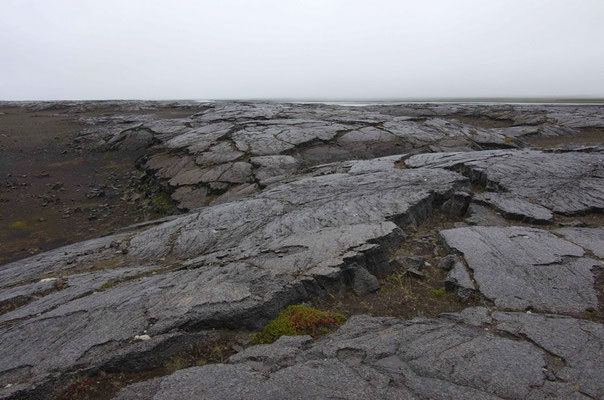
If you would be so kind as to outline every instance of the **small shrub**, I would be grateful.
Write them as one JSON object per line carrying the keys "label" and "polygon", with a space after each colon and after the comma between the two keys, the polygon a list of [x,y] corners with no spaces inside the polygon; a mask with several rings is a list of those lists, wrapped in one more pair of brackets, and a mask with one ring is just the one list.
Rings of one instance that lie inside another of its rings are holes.
{"label": "small shrub", "polygon": [[255,334],[252,338],[250,344],[272,343],[282,336],[310,335],[314,338],[328,333],[334,330],[340,326],[345,322],[345,317],[341,314],[329,312],[325,312],[301,305],[293,305],[288,307],[266,325],[262,332]]}

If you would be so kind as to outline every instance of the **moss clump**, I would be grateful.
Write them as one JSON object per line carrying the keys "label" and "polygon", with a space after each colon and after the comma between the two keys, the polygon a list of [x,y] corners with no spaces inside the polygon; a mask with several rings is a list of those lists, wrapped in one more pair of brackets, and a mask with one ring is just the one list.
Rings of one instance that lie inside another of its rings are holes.
{"label": "moss clump", "polygon": [[315,338],[333,331],[344,323],[346,319],[343,315],[337,313],[325,312],[301,305],[292,305],[281,311],[277,317],[269,322],[264,328],[262,332],[255,334],[252,338],[250,344],[272,343],[282,336],[310,335]]}
{"label": "moss clump", "polygon": [[439,297],[443,296],[446,293],[445,290],[439,289],[433,289],[429,291],[429,295],[432,297]]}
{"label": "moss clump", "polygon": [[115,286],[115,282],[114,282],[108,281],[110,282],[106,282],[102,285],[101,285],[100,289],[103,290],[111,288]]}
{"label": "moss clump", "polygon": [[164,192],[159,192],[154,194],[152,198],[152,202],[155,208],[159,213],[168,214],[174,212],[176,206],[174,202],[171,198],[170,195]]}

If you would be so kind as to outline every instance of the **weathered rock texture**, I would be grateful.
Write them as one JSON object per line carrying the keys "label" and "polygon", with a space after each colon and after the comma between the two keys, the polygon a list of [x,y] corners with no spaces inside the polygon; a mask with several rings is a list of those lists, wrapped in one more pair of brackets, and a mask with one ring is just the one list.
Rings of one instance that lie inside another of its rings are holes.
{"label": "weathered rock texture", "polygon": [[[121,265],[141,265],[135,269],[122,268],[69,276],[65,287],[0,317],[0,352],[7,355],[0,361],[1,385],[24,381],[29,386],[52,379],[53,375],[67,372],[86,364],[88,368],[109,363],[119,354],[137,351],[134,336],[146,333],[158,340],[176,330],[219,328],[259,328],[283,306],[327,293],[344,291],[350,280],[360,294],[377,288],[361,284],[372,276],[384,276],[390,272],[389,255],[404,239],[404,232],[396,225],[423,220],[428,217],[436,200],[443,199],[467,183],[467,179],[453,172],[428,169],[407,170],[394,168],[394,158],[387,162],[375,161],[377,166],[354,172],[302,177],[290,183],[275,187],[249,199],[205,208],[141,232],[111,236],[3,266],[2,273],[15,278],[15,271],[27,269],[27,274],[19,279],[34,282],[45,276],[63,274],[71,269],[84,272],[92,266],[110,268]],[[116,282],[111,287],[102,287],[108,281]],[[342,168],[353,170],[355,162]],[[2,282],[10,286],[12,281],[7,279]]]}
{"label": "weathered rock texture", "polygon": [[[370,158],[408,152],[461,151],[524,147],[526,139],[579,135],[586,130],[604,128],[601,106],[566,107],[562,106],[478,105],[443,104],[409,104],[360,107],[282,103],[201,103],[196,108],[190,103],[179,104],[192,109],[189,118],[159,119],[151,112],[154,104],[121,104],[124,110],[147,109],[148,113],[83,118],[92,127],[82,132],[81,141],[112,149],[149,147],[149,155],[143,165],[150,176],[164,184],[181,208],[188,209],[207,204],[215,197],[233,190],[240,192],[242,187],[249,188],[248,194],[270,184],[290,177],[306,167],[327,162]],[[82,109],[93,106],[78,103],[54,105]],[[183,187],[189,191],[202,188],[201,192],[183,198]],[[36,104],[37,108],[51,106]]]}
{"label": "weathered rock texture", "polygon": [[438,319],[421,318],[405,321],[389,318],[354,317],[334,334],[314,342],[308,337],[283,337],[274,344],[252,347],[234,356],[226,363],[182,370],[170,376],[136,384],[122,391],[116,398],[122,400],[147,399],[177,399],[200,396],[206,399],[364,398],[401,399],[491,399],[600,398],[604,393],[601,345],[604,334],[601,324],[557,316],[497,312],[490,317],[486,309],[467,309],[466,312]]}
{"label": "weathered rock texture", "polygon": [[[598,319],[603,249],[599,214],[604,208],[604,147],[596,145],[527,150],[525,139],[567,136],[570,142],[590,129],[604,129],[602,107],[431,105],[378,105],[359,108],[275,103],[176,103],[191,113],[190,117],[163,119],[154,113],[155,102],[114,102],[108,103],[29,103],[28,108],[69,113],[86,112],[107,106],[118,107],[124,114],[81,118],[91,126],[80,133],[79,144],[112,151],[131,149],[144,152],[139,164],[148,179],[159,183],[187,214],[122,229],[119,233],[53,250],[0,268],[0,398],[48,398],[50,390],[76,376],[102,371],[145,370],[192,341],[211,335],[211,328],[258,329],[287,305],[319,297],[338,296],[351,289],[358,297],[376,291],[396,263],[391,262],[411,231],[438,210],[458,224],[440,233],[441,242],[454,254],[441,263],[449,272],[444,286],[465,300],[478,296],[493,309],[473,308],[441,318],[404,320],[355,316],[337,332],[316,342],[306,338],[283,338],[273,345],[247,348],[224,363],[189,369],[129,387],[118,396],[123,399],[218,398],[602,398],[602,323],[580,319],[592,314]],[[552,229],[561,217],[593,213],[588,227]]]}
{"label": "weathered rock texture", "polygon": [[570,242],[559,238],[551,233],[537,229],[520,227],[470,227],[441,231],[441,236],[447,246],[463,255],[482,294],[486,297],[493,300],[498,307],[517,309],[533,309],[547,312],[576,313],[588,310],[593,310],[599,305],[594,285],[594,274],[591,269],[601,268],[601,263],[584,255],[584,249]]}

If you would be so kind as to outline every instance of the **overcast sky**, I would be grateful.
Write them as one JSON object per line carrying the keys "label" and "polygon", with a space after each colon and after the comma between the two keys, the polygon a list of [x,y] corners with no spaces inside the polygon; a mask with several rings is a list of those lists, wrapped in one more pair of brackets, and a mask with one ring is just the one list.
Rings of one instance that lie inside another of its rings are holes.
{"label": "overcast sky", "polygon": [[604,0],[391,0],[31,0],[0,0],[0,99],[209,99],[232,98],[368,99],[447,97],[553,96],[604,96]]}

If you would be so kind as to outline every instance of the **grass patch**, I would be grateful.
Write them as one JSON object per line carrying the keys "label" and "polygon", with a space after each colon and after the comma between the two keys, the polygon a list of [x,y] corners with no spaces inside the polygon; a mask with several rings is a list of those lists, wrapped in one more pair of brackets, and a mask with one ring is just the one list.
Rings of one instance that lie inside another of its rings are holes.
{"label": "grass patch", "polygon": [[385,279],[389,282],[396,285],[402,285],[405,279],[407,273],[406,269],[402,271],[397,273],[393,273]]}
{"label": "grass patch", "polygon": [[324,335],[336,329],[344,323],[346,319],[343,315],[336,313],[320,311],[303,305],[292,305],[281,311],[277,317],[269,322],[265,327],[262,332],[255,334],[252,338],[250,344],[255,344],[272,343],[282,336],[310,335],[314,338]]}
{"label": "grass patch", "polygon": [[170,195],[164,192],[159,192],[154,194],[152,198],[152,202],[155,208],[159,213],[164,214],[169,214],[175,211],[176,206]]}

